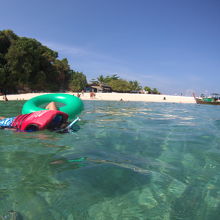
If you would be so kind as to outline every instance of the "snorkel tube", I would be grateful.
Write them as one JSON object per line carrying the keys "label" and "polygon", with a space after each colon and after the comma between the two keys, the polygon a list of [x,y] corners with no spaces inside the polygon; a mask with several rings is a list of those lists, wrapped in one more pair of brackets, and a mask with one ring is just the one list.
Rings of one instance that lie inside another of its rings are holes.
{"label": "snorkel tube", "polygon": [[75,124],[79,121],[80,121],[80,118],[78,117],[72,121],[66,128],[60,129],[55,132],[60,133],[72,133],[73,129],[72,129]]}

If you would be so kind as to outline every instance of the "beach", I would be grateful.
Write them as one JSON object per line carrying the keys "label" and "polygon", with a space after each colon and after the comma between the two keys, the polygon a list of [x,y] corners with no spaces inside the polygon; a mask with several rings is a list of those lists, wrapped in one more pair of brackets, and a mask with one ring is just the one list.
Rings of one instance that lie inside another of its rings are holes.
{"label": "beach", "polygon": [[[90,93],[85,93],[83,94],[79,93],[82,100],[86,100],[107,101],[131,101],[138,102],[136,101],[145,102],[152,102],[173,103],[195,103],[194,97],[184,96],[167,95],[163,94],[159,95],[151,94],[141,94],[121,93],[95,93],[95,97],[90,98]],[[25,94],[13,94],[7,95],[8,100],[10,101],[17,100],[28,100],[34,97],[45,94],[49,94],[47,93],[27,93]],[[69,94],[77,96],[78,93],[69,92],[65,94]],[[0,96],[0,101],[4,101],[4,96]]]}

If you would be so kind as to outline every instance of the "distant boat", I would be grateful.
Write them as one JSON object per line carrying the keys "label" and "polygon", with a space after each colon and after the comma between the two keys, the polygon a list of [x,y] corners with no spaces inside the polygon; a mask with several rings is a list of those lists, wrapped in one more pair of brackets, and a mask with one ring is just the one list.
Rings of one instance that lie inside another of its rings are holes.
{"label": "distant boat", "polygon": [[220,94],[214,93],[210,95],[212,96],[206,97],[201,97],[197,98],[193,92],[193,94],[194,98],[197,104],[205,104],[216,105],[220,105]]}

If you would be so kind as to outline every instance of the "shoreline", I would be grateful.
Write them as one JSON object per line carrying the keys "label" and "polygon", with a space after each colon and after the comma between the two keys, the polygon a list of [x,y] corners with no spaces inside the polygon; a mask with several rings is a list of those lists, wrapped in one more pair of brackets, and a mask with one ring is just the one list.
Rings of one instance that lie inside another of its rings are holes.
{"label": "shoreline", "polygon": [[[80,98],[83,102],[83,100],[105,101],[127,101],[142,102],[146,102],[177,103],[196,103],[194,99],[194,97],[184,96],[179,96],[160,94],[162,95],[150,94],[141,94],[121,93],[95,93],[95,97],[90,98],[90,93],[79,93],[80,94]],[[50,93],[26,93],[24,94],[11,94],[7,95],[8,101],[25,100],[25,101],[30,99],[39,95],[48,94]],[[78,93],[73,92],[66,92],[66,94],[69,94],[77,96]],[[4,96],[0,96],[0,101],[4,101]]]}

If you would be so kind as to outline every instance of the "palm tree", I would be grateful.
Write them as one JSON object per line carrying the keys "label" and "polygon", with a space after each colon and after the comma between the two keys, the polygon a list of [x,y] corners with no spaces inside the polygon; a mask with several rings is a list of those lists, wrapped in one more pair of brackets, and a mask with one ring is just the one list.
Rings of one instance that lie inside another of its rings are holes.
{"label": "palm tree", "polygon": [[98,78],[97,76],[97,80],[99,84],[104,84],[106,82],[106,78],[102,75],[101,74]]}

